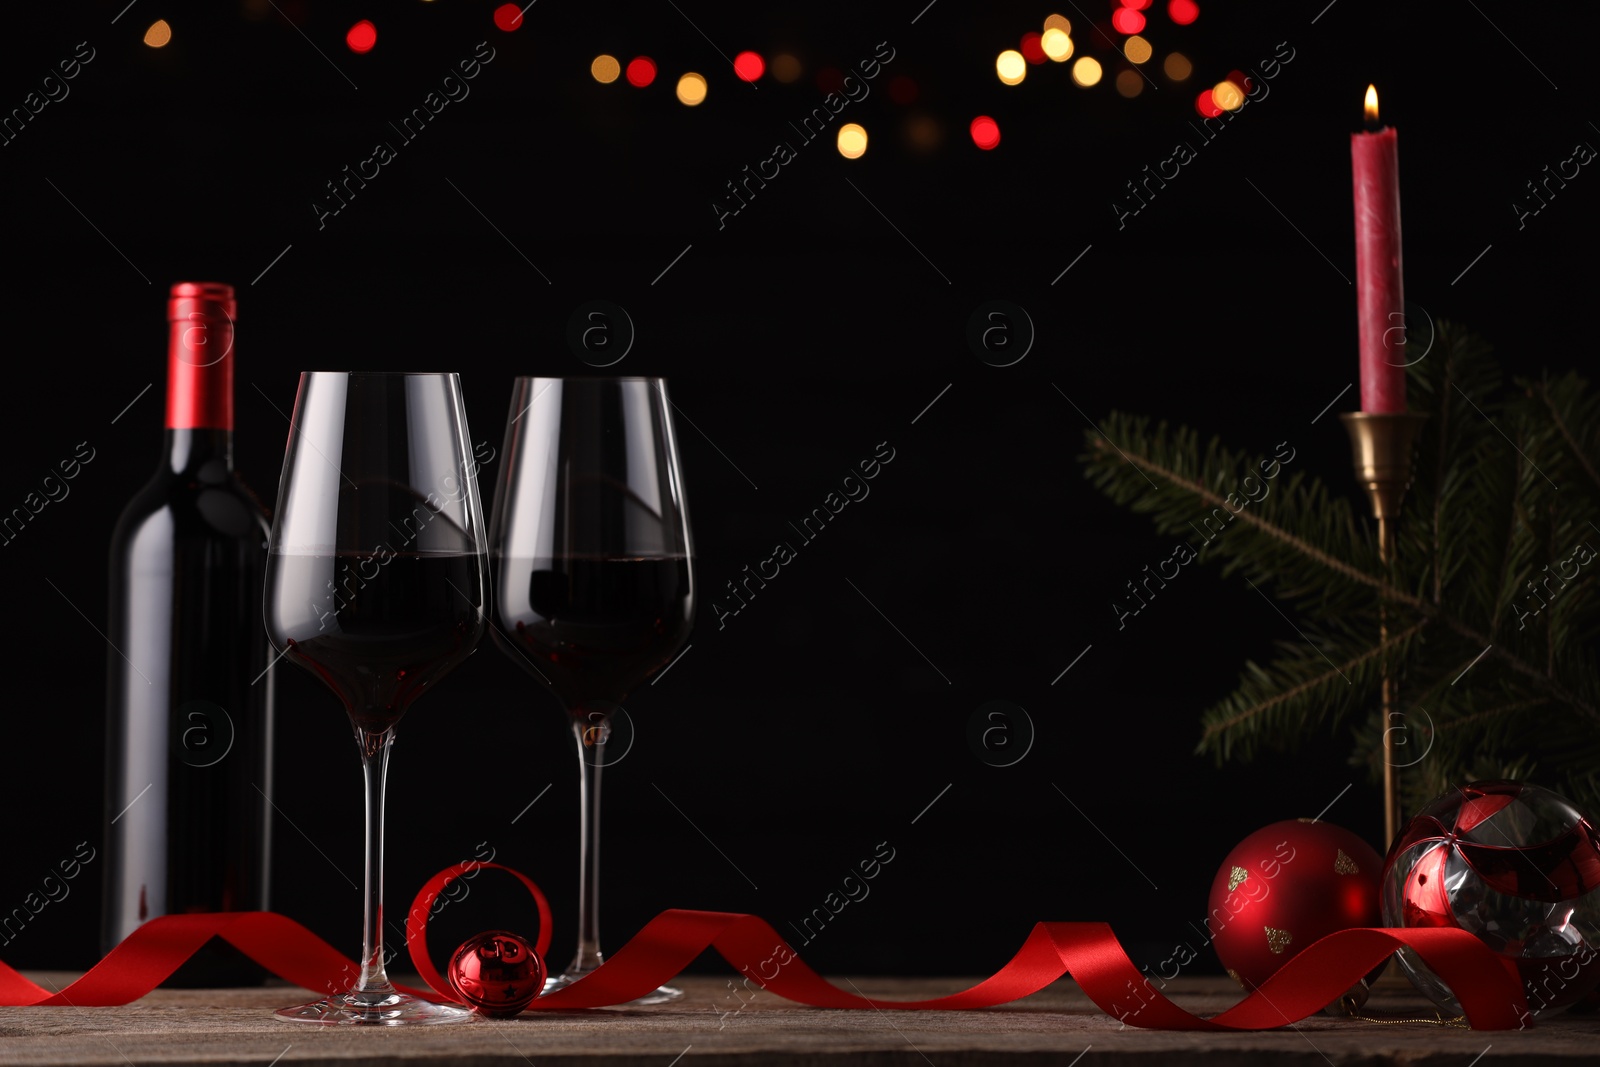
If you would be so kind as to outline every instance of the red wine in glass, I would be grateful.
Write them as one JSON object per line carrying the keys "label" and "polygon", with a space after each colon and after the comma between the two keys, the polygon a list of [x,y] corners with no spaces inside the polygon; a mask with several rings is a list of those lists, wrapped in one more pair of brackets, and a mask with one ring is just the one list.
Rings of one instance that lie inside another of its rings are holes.
{"label": "red wine in glass", "polygon": [[667,664],[684,643],[692,624],[692,585],[689,558],[682,556],[657,558],[513,557],[497,557],[499,575],[497,613],[515,660],[544,679],[568,711],[620,703],[632,689]]}
{"label": "red wine in glass", "polygon": [[388,980],[384,964],[382,887],[384,794],[388,759],[398,723],[412,703],[471,652],[484,630],[487,560],[465,413],[456,374],[309,372],[301,376],[268,551],[265,616],[268,633],[285,657],[319,678],[342,703],[354,730],[362,760],[366,797],[364,925],[360,973],[349,990],[276,1012],[280,1018],[314,1023],[388,1025],[447,1022],[470,1018],[470,1012],[399,993]]}
{"label": "red wine in glass", "polygon": [[463,553],[397,553],[392,555],[352,552],[325,556],[280,555],[277,560],[276,591],[280,604],[318,604],[336,616],[338,626],[301,625],[279,614],[272,625],[285,641],[287,658],[315,674],[339,697],[358,729],[380,734],[394,726],[414,700],[469,655],[481,634],[482,622],[477,609],[455,591],[475,584],[481,557]]}
{"label": "red wine in glass", "polygon": [[[571,966],[547,983],[547,990],[576,981],[603,963],[598,931],[600,776],[611,716],[632,691],[668,665],[684,646],[693,622],[695,603],[693,553],[681,470],[665,382],[658,378],[521,378],[514,385],[490,535],[496,644],[550,689],[570,718],[579,760],[581,810],[578,946]],[[664,986],[636,1003],[660,1003],[682,995]]]}

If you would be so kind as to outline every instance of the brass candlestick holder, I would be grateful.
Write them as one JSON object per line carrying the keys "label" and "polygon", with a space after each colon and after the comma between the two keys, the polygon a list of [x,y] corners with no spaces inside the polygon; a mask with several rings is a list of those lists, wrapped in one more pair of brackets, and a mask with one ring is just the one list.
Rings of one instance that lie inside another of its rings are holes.
{"label": "brass candlestick holder", "polygon": [[[1426,414],[1349,412],[1340,414],[1351,441],[1354,471],[1365,492],[1377,523],[1380,560],[1391,565],[1395,559],[1397,530],[1402,504],[1412,480],[1412,457],[1415,441],[1427,418]],[[1392,843],[1400,827],[1398,779],[1393,732],[1390,725],[1398,703],[1396,678],[1385,655],[1383,666],[1381,700],[1384,766],[1384,849]],[[1388,633],[1386,611],[1380,605],[1380,642],[1387,642]]]}

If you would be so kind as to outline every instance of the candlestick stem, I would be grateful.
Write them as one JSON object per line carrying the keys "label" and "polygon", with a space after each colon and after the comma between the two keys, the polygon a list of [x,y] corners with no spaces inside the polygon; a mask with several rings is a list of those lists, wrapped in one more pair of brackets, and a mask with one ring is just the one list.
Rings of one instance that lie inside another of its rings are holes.
{"label": "candlestick stem", "polygon": [[[1379,556],[1387,571],[1396,561],[1398,524],[1404,498],[1412,480],[1412,451],[1426,414],[1353,412],[1340,415],[1350,437],[1355,475],[1364,489],[1377,524]],[[1400,714],[1396,669],[1385,654],[1382,667],[1381,710],[1383,727],[1384,847],[1393,841],[1401,825],[1395,716]],[[1387,612],[1380,605],[1380,643],[1388,643]]]}
{"label": "candlestick stem", "polygon": [[[1382,736],[1384,765],[1383,788],[1384,838],[1385,846],[1392,842],[1399,830],[1401,820],[1395,731],[1391,728],[1398,701],[1398,684],[1387,658],[1385,656],[1381,686],[1381,710],[1384,729]],[[1380,559],[1388,568],[1394,563],[1398,517],[1380,515],[1376,518]],[[1380,644],[1387,644],[1389,631],[1386,605],[1380,604]]]}

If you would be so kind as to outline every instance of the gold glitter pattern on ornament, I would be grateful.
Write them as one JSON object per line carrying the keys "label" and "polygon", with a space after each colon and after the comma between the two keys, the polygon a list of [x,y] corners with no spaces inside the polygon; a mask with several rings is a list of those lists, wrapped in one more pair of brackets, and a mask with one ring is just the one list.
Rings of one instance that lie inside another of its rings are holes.
{"label": "gold glitter pattern on ornament", "polygon": [[1268,927],[1264,927],[1270,952],[1274,954],[1282,954],[1287,946],[1292,942],[1292,935],[1289,931]]}
{"label": "gold glitter pattern on ornament", "polygon": [[1249,989],[1237,972],[1230,968],[1226,968],[1226,972],[1231,979],[1232,979],[1243,988]]}
{"label": "gold glitter pattern on ornament", "polygon": [[1236,890],[1239,885],[1248,879],[1248,872],[1245,868],[1236,865],[1231,868],[1230,876],[1227,887],[1230,893]]}
{"label": "gold glitter pattern on ornament", "polygon": [[1316,820],[1303,817],[1299,817],[1296,821],[1302,823],[1315,823]]}
{"label": "gold glitter pattern on ornament", "polygon": [[1341,875],[1347,875],[1359,873],[1359,867],[1348,855],[1339,849],[1333,867],[1335,872]]}

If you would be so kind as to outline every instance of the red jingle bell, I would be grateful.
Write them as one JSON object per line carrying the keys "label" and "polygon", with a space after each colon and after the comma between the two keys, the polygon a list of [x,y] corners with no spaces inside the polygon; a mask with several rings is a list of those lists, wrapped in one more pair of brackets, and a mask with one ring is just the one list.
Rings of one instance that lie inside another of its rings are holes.
{"label": "red jingle bell", "polygon": [[511,1018],[522,1012],[542,991],[546,975],[546,966],[530,943],[518,935],[505,931],[489,931],[467,939],[452,955],[448,968],[448,982],[463,1002],[482,1015],[493,1018]]}

